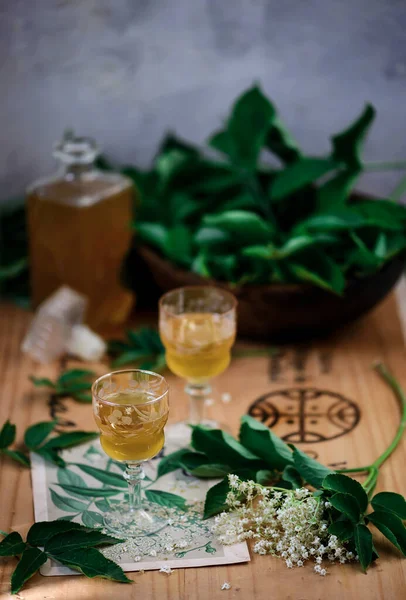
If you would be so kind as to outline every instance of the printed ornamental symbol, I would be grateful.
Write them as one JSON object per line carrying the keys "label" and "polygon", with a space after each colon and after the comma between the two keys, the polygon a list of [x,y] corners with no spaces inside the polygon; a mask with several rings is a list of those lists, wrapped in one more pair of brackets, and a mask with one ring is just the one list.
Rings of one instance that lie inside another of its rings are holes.
{"label": "printed ornamental symbol", "polygon": [[284,441],[292,443],[315,443],[337,438],[350,432],[355,428],[360,419],[360,410],[356,403],[335,392],[310,388],[291,388],[271,392],[260,397],[249,407],[248,414],[265,424],[270,428],[277,426],[277,433]]}

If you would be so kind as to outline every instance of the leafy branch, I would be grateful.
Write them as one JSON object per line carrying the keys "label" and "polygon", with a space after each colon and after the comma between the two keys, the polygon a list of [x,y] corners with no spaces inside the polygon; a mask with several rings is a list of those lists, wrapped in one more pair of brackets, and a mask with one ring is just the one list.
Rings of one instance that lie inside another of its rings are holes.
{"label": "leafy branch", "polygon": [[[206,429],[200,426],[193,427],[191,442],[192,450],[182,449],[163,458],[159,464],[158,477],[182,467],[195,477],[210,478],[224,476],[223,480],[209,489],[205,499],[204,517],[207,518],[229,509],[229,499],[237,480],[249,482],[251,486],[266,486],[267,493],[291,494],[307,485],[314,489],[313,496],[320,499],[323,522],[329,523],[328,533],[335,536],[348,547],[349,551],[357,555],[364,571],[378,557],[368,525],[372,523],[394,546],[406,556],[406,530],[403,522],[406,518],[406,502],[404,496],[391,492],[381,492],[372,497],[380,468],[398,446],[406,427],[406,397],[398,382],[381,363],[374,367],[396,394],[401,406],[401,419],[393,440],[387,448],[371,465],[335,472],[310,457],[294,446],[286,444],[263,424],[248,416],[242,416],[238,441],[223,430]],[[345,473],[368,473],[363,485]],[[374,512],[367,512],[370,501]]]}
{"label": "leafy branch", "polygon": [[48,378],[38,378],[34,376],[29,377],[34,386],[39,387],[45,387],[52,391],[52,394],[57,397],[71,397],[75,400],[82,403],[92,403],[92,398],[90,392],[92,383],[94,379],[95,374],[93,371],[85,369],[73,369],[64,371],[54,382]]}
{"label": "leafy branch", "polygon": [[[362,147],[375,117],[375,109],[369,103],[348,127],[331,137],[331,150],[325,157],[306,156],[281,122],[275,107],[257,85],[237,97],[223,128],[210,137],[208,144],[222,156],[218,160],[208,159],[204,153],[172,135],[165,138],[150,170],[142,171],[134,167],[127,167],[124,172],[134,180],[142,200],[134,227],[138,241],[152,247],[171,262],[207,278],[239,284],[259,283],[308,283],[342,295],[349,280],[371,275],[396,256],[404,257],[406,250],[406,208],[390,200],[351,199],[352,190],[361,174],[374,170],[406,169],[406,161],[388,161],[377,163],[365,163],[362,159]],[[404,178],[392,196],[398,200],[406,188]],[[281,166],[261,162],[268,151]]]}
{"label": "leafy branch", "polygon": [[30,462],[28,454],[29,451],[37,453],[46,460],[55,464],[61,467],[65,467],[65,462],[60,455],[61,450],[87,442],[98,437],[99,433],[95,432],[78,431],[66,433],[62,433],[55,436],[49,437],[57,425],[57,421],[41,422],[34,424],[27,429],[24,434],[24,445],[26,450],[9,449],[15,441],[16,435],[16,426],[7,420],[0,431],[0,454],[5,455],[26,467],[30,467]]}
{"label": "leafy branch", "polygon": [[165,350],[160,338],[158,331],[154,328],[146,327],[140,327],[137,331],[131,330],[127,330],[125,340],[110,340],[108,344],[108,349],[110,356],[114,358],[111,365],[113,368],[135,363],[139,365],[139,368],[148,370],[159,371],[163,369],[166,365],[165,358]]}
{"label": "leafy branch", "polygon": [[107,558],[98,550],[99,546],[118,544],[124,541],[110,536],[88,527],[84,527],[79,524],[58,520],[47,522],[40,522],[33,524],[28,532],[26,542],[18,532],[10,532],[0,543],[0,557],[18,557],[19,561],[11,577],[11,594],[17,594],[23,586],[40,568],[49,559],[53,559],[91,578],[100,577],[123,583],[131,583],[119,565]]}

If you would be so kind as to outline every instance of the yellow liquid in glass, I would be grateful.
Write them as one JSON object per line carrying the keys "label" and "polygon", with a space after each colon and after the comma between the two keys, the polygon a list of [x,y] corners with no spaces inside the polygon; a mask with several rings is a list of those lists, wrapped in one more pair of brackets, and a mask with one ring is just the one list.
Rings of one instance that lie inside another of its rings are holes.
{"label": "yellow liquid in glass", "polygon": [[133,393],[120,393],[109,396],[104,400],[115,404],[111,405],[101,402],[97,404],[97,412],[95,412],[95,420],[101,432],[101,444],[106,454],[115,460],[122,461],[142,461],[150,459],[159,453],[165,443],[164,428],[168,418],[167,406],[163,407],[161,401],[150,404],[145,404],[155,398],[151,395],[141,392]]}
{"label": "yellow liquid in glass", "polygon": [[202,383],[221,373],[228,367],[231,358],[230,351],[235,339],[235,324],[221,315],[210,313],[186,313],[175,317],[168,317],[161,325],[161,338],[166,350],[166,357],[167,365],[173,373],[192,382]]}

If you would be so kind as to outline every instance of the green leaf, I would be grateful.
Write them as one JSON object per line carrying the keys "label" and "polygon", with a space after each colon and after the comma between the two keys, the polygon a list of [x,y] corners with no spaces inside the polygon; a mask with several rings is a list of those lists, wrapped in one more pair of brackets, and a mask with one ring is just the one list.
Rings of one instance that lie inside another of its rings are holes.
{"label": "green leaf", "polygon": [[315,249],[309,250],[296,256],[289,266],[292,273],[301,281],[313,284],[317,286],[340,295],[344,292],[346,281],[343,273],[338,264],[326,256],[326,253]]}
{"label": "green leaf", "polygon": [[192,262],[192,247],[193,238],[189,228],[183,225],[177,225],[169,230],[165,241],[164,250],[165,255],[173,261],[187,266]]}
{"label": "green leaf", "polygon": [[276,175],[270,185],[269,192],[270,197],[273,202],[278,202],[302,188],[314,182],[329,172],[337,168],[337,163],[329,158],[302,157],[285,168]]}
{"label": "green leaf", "polygon": [[94,371],[86,369],[72,369],[64,372],[58,379],[58,383],[67,387],[71,382],[85,378],[94,377],[96,375]]}
{"label": "green leaf", "polygon": [[37,548],[28,547],[24,551],[18,564],[11,577],[11,593],[14,594],[18,593],[21,589],[26,581],[32,577],[47,560],[47,555]]}
{"label": "green leaf", "polygon": [[367,104],[362,113],[347,129],[340,133],[333,136],[332,139],[333,151],[332,155],[334,160],[338,162],[343,162],[351,168],[359,169],[362,167],[361,156],[362,143],[375,117],[375,110],[372,105]]}
{"label": "green leaf", "polygon": [[355,526],[354,537],[355,545],[360,563],[365,572],[372,561],[372,552],[373,548],[372,535],[368,528],[363,524],[359,524]]}
{"label": "green leaf", "polygon": [[266,221],[256,214],[250,211],[232,210],[218,214],[210,215],[206,215],[203,219],[203,224],[209,227],[213,227],[218,228],[234,236],[238,236],[238,241],[241,246],[265,243],[270,241],[272,237],[272,230],[270,225]]}
{"label": "green leaf", "polygon": [[229,155],[233,162],[248,169],[254,169],[256,165],[260,152],[275,114],[275,109],[258,87],[255,86],[239,97],[232,108],[232,112],[227,124],[227,132],[218,134],[210,140],[211,145]]}
{"label": "green leaf", "polygon": [[4,450],[0,450],[0,453],[2,453],[12,459],[18,462],[24,466],[26,467],[30,467],[30,462],[29,457],[24,454],[23,452],[15,450],[3,449]]}
{"label": "green leaf", "polygon": [[92,403],[92,397],[90,394],[80,393],[82,392],[78,392],[76,393],[72,393],[71,395],[74,400],[83,403]]}
{"label": "green leaf", "polygon": [[381,230],[405,232],[406,222],[406,207],[387,200],[364,200],[356,202],[352,208],[353,211],[363,223],[364,226],[372,227],[376,227]]}
{"label": "green leaf", "polygon": [[[54,490],[50,489],[51,500],[56,507],[66,512],[77,511],[83,512],[82,511],[86,510],[87,506],[85,503],[66,496],[62,496],[57,493]],[[81,488],[76,488],[72,491],[74,491]],[[68,486],[73,488],[76,486]]]}
{"label": "green leaf", "polygon": [[189,156],[179,149],[171,148],[173,149],[166,150],[158,155],[155,162],[156,171],[158,175],[159,184],[158,185],[158,192],[162,193],[166,191],[176,175],[190,160],[190,156]]}
{"label": "green leaf", "polygon": [[248,466],[252,463],[258,463],[259,459],[253,453],[238,442],[229,434],[219,429],[207,429],[201,426],[194,426],[192,433],[191,444],[194,449],[204,454],[209,458],[208,462],[216,463],[219,457],[232,467]]}
{"label": "green leaf", "polygon": [[99,499],[101,500],[97,500],[94,502],[96,506],[100,511],[105,512],[109,511],[110,510],[110,506],[107,500],[105,499]]}
{"label": "green leaf", "polygon": [[115,473],[100,469],[84,464],[75,464],[76,468],[77,467],[87,474],[91,476],[97,480],[103,483],[111,486],[115,486],[121,488],[127,489],[127,483],[124,479],[123,476]]}
{"label": "green leaf", "polygon": [[99,437],[99,433],[97,432],[73,431],[75,432],[64,433],[56,437],[52,438],[41,447],[41,449],[61,449],[70,447],[78,445],[89,441],[95,439]]}
{"label": "green leaf", "polygon": [[287,164],[297,161],[301,156],[301,152],[295,140],[277,116],[276,116],[266,138],[265,146],[283,162]]}
{"label": "green leaf", "polygon": [[265,470],[267,469],[263,469],[258,471],[257,471],[255,479],[255,481],[261,485],[265,486],[270,484],[275,477],[275,471]]}
{"label": "green leaf", "polygon": [[256,456],[263,459],[272,469],[276,469],[282,471],[286,465],[293,463],[292,451],[281,439],[272,433],[270,429],[255,419],[245,414],[241,419],[241,426],[239,436],[240,441],[243,446],[248,449]]}
{"label": "green leaf", "polygon": [[66,492],[80,495],[84,497],[100,498],[104,498],[120,494],[124,491],[121,489],[97,488],[91,488],[89,487],[83,488],[66,484],[58,484]]}
{"label": "green leaf", "polygon": [[185,155],[187,155],[192,158],[198,158],[199,154],[199,149],[188,142],[187,142],[176,136],[173,132],[169,132],[164,138],[161,143],[160,147],[158,151],[158,155],[162,154],[168,151],[173,150],[181,151]]}
{"label": "green leaf", "polygon": [[321,487],[325,477],[332,472],[332,471],[303,452],[296,447],[292,447],[293,451],[293,458],[294,466],[306,482],[317,488]]}
{"label": "green leaf", "polygon": [[61,385],[57,384],[56,390],[58,394],[69,395],[73,395],[78,392],[81,392],[90,390],[92,385],[90,381],[88,382],[72,381]]}
{"label": "green leaf", "polygon": [[93,528],[95,527],[104,526],[104,521],[103,517],[100,513],[93,511],[88,510],[81,514],[81,516],[83,524],[87,527]]}
{"label": "green leaf", "polygon": [[211,276],[211,273],[207,265],[207,260],[205,255],[203,252],[199,252],[193,261],[190,270],[195,273],[207,278]]}
{"label": "green leaf", "polygon": [[239,210],[239,209],[251,211],[258,209],[261,205],[261,199],[251,191],[244,191],[220,204],[221,212],[232,210]]}
{"label": "green leaf", "polygon": [[72,530],[79,530],[88,531],[83,526],[77,523],[59,520],[33,523],[27,535],[27,542],[34,546],[45,546],[47,540],[56,535]]}
{"label": "green leaf", "polygon": [[217,227],[208,227],[202,226],[196,233],[194,238],[194,242],[198,245],[205,248],[210,248],[227,243],[231,240],[231,234],[224,230]]}
{"label": "green leaf", "polygon": [[30,381],[35,385],[33,386],[40,387],[44,386],[46,387],[55,388],[55,383],[53,383],[50,379],[46,378],[39,378],[32,376],[29,377]]}
{"label": "green leaf", "polygon": [[361,512],[365,512],[368,506],[368,497],[364,489],[360,483],[354,479],[343,474],[334,473],[327,475],[322,484],[323,488],[331,491],[344,493],[353,496],[357,502]]}
{"label": "green leaf", "polygon": [[131,364],[139,361],[145,358],[145,350],[130,350],[125,352],[112,362],[112,366],[115,367]]}
{"label": "green leaf", "polygon": [[204,509],[204,514],[203,518],[206,519],[219,513],[227,509],[226,499],[227,495],[230,490],[228,479],[226,476],[223,480],[209,489],[206,495]]}
{"label": "green leaf", "polygon": [[[272,258],[280,259],[289,257],[303,250],[314,246],[320,243],[320,238],[315,236],[303,235],[299,235],[290,238],[283,246],[274,250]],[[330,238],[331,241],[335,238]]]}
{"label": "green leaf", "polygon": [[58,454],[57,450],[44,448],[45,447],[40,447],[35,450],[35,452],[46,460],[58,466],[58,467],[65,468],[66,464],[62,457]]}
{"label": "green leaf", "polygon": [[97,577],[97,576],[118,582],[127,583],[131,582],[124,573],[120,566],[108,559],[95,548],[81,548],[58,553],[55,557],[56,560],[82,573],[90,578]]}
{"label": "green leaf", "polygon": [[16,277],[22,273],[27,269],[28,265],[28,259],[24,257],[20,259],[5,267],[0,267],[0,280],[6,279],[4,280],[10,279]]}
{"label": "green leaf", "polygon": [[57,424],[56,420],[48,422],[40,422],[33,425],[27,429],[24,435],[24,443],[29,449],[34,450],[43,443],[48,436],[53,430]]}
{"label": "green leaf", "polygon": [[256,259],[265,260],[271,260],[274,256],[274,249],[272,244],[268,244],[266,245],[254,245],[243,248],[241,254],[248,257]]}
{"label": "green leaf", "polygon": [[282,476],[282,480],[291,483],[293,489],[298,489],[303,487],[303,480],[300,474],[295,467],[289,464],[284,468]]}
{"label": "green leaf", "polygon": [[158,504],[161,506],[172,508],[178,508],[182,510],[187,510],[186,501],[183,497],[178,495],[163,491],[147,489],[145,491],[145,495],[148,501]]}
{"label": "green leaf", "polygon": [[14,441],[16,436],[16,427],[13,423],[12,425],[9,420],[7,420],[0,431],[0,450],[6,448],[11,445]]}
{"label": "green leaf", "polygon": [[401,519],[406,519],[406,502],[405,498],[401,495],[396,493],[390,492],[381,492],[374,496],[371,502],[372,507],[377,511],[387,511],[393,513]]}
{"label": "green leaf", "polygon": [[[67,468],[59,468],[57,471],[57,477],[58,483],[65,485],[71,485],[81,487],[86,487],[87,485],[81,476]],[[72,494],[72,495],[81,499],[83,495],[76,494]]]}
{"label": "green leaf", "polygon": [[229,132],[224,130],[220,130],[211,136],[208,141],[209,146],[231,157],[234,153],[233,142]]}
{"label": "green leaf", "polygon": [[153,246],[164,252],[168,230],[164,225],[157,223],[137,222],[135,226],[137,236],[144,242]]}
{"label": "green leaf", "polygon": [[345,205],[356,182],[357,181],[361,171],[355,168],[340,171],[326,182],[318,187],[316,195],[316,212],[322,212],[341,207]]}
{"label": "green leaf", "polygon": [[75,529],[56,534],[47,540],[44,550],[56,557],[59,553],[80,548],[88,548],[103,545],[112,545],[123,542],[125,541],[97,531],[86,531]]}
{"label": "green leaf", "polygon": [[15,556],[20,554],[25,550],[26,544],[23,540],[21,536],[18,532],[10,532],[0,543],[0,556]]}
{"label": "green leaf", "polygon": [[329,500],[333,507],[350,519],[353,523],[357,523],[360,518],[360,508],[358,502],[355,497],[349,494],[343,493],[337,493],[332,496]]}
{"label": "green leaf", "polygon": [[405,557],[406,555],[406,530],[402,520],[393,513],[380,510],[367,515],[367,517],[384,536],[402,552]]}
{"label": "green leaf", "polygon": [[174,471],[180,468],[180,460],[184,454],[190,452],[186,449],[180,449],[168,455],[163,457],[159,462],[157,472],[158,478],[166,474]]}
{"label": "green leaf", "polygon": [[186,452],[180,459],[181,466],[193,476],[201,478],[213,478],[222,477],[231,472],[231,468],[227,465],[223,464],[216,464],[208,462],[207,457],[203,454],[191,452]]}
{"label": "green leaf", "polygon": [[336,535],[339,540],[343,541],[347,541],[353,537],[355,528],[354,524],[348,521],[336,521],[331,524],[328,528],[328,532],[332,535]]}
{"label": "green leaf", "polygon": [[333,210],[312,216],[298,224],[295,228],[296,233],[302,233],[307,231],[316,233],[319,232],[336,232],[345,231],[367,225],[367,219],[353,208],[342,208]]}

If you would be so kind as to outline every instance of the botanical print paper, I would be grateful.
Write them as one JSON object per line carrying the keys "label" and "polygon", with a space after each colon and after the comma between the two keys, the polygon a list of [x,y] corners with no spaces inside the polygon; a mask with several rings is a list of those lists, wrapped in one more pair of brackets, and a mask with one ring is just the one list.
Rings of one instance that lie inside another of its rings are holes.
{"label": "botanical print paper", "polygon": [[[176,508],[166,508],[171,524],[157,534],[132,539],[102,551],[120,564],[125,571],[160,569],[164,567],[178,568],[229,564],[250,561],[246,542],[229,547],[218,544],[211,533],[212,519],[203,521],[200,516],[206,492],[216,481],[197,479],[178,469],[155,480],[159,457],[145,464],[146,478],[143,483],[143,490],[160,490],[181,496],[191,503],[186,512]],[[125,491],[122,467],[107,457],[101,449],[99,442],[95,441],[63,452],[63,458],[68,464],[64,470],[45,461],[36,454],[32,454],[32,475],[35,517],[36,521],[67,519],[92,527],[103,526],[102,513],[109,505],[121,500]],[[49,560],[41,569],[42,575],[55,575],[78,574],[73,570]],[[169,427],[164,453],[166,455],[179,448],[178,440],[171,436]],[[89,467],[107,472],[104,483],[89,474]],[[104,497],[98,498],[90,497],[88,488],[103,488]],[[76,465],[84,465],[86,472]],[[114,476],[109,478],[109,472]]]}

